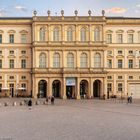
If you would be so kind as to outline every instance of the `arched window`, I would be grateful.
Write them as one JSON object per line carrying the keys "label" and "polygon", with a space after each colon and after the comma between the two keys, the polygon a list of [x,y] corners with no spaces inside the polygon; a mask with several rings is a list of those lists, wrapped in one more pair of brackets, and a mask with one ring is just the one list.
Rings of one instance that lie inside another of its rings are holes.
{"label": "arched window", "polygon": [[55,42],[59,41],[59,28],[57,26],[55,29],[54,27],[53,34],[53,41],[57,41]]}
{"label": "arched window", "polygon": [[80,59],[80,64],[82,68],[86,68],[87,66],[87,59],[88,61],[87,54],[86,53],[82,53]]}
{"label": "arched window", "polygon": [[67,67],[70,68],[74,68],[74,55],[71,53],[70,52],[67,56]]}
{"label": "arched window", "polygon": [[40,27],[39,36],[39,40],[41,41],[45,41],[45,28],[43,26],[41,29]]}
{"label": "arched window", "polygon": [[46,68],[46,54],[45,53],[41,53],[39,57],[39,68]]}
{"label": "arched window", "polygon": [[94,33],[94,40],[95,42],[99,42],[100,40],[100,29],[99,28],[95,28]]}
{"label": "arched window", "polygon": [[86,41],[86,29],[84,28],[82,28],[80,32],[80,39],[82,42]]}
{"label": "arched window", "polygon": [[60,57],[59,53],[55,53],[53,56],[53,67],[55,68],[59,68],[60,66]]}
{"label": "arched window", "polygon": [[94,57],[94,67],[97,68],[101,67],[101,55],[98,53],[96,53]]}
{"label": "arched window", "polygon": [[71,27],[69,27],[67,31],[67,41],[70,41],[68,42],[73,41],[73,32]]}

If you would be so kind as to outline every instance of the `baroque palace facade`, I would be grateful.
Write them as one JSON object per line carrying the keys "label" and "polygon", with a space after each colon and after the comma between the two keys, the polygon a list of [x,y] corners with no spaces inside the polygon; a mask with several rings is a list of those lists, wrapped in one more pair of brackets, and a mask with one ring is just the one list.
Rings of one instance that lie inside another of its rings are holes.
{"label": "baroque palace facade", "polygon": [[102,11],[102,16],[91,16],[91,11],[88,11],[89,16],[78,16],[78,11],[75,11],[75,16],[64,16],[64,10],[61,11],[61,16],[51,16],[49,10],[47,16],[37,16],[36,10],[34,12],[34,16],[30,18],[0,18],[0,95],[19,96],[30,95],[35,98],[40,97],[44,97],[53,95],[56,97],[65,99],[68,98],[74,98],[79,99],[84,97],[89,98],[102,98],[105,94],[107,98],[112,95],[125,96],[132,93],[135,98],[140,98],[140,18],[110,17],[106,17],[104,11]]}

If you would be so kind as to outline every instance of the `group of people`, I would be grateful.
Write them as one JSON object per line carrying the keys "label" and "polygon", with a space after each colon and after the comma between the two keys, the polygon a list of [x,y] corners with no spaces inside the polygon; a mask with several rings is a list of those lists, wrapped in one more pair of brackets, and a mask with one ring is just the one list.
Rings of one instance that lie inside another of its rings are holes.
{"label": "group of people", "polygon": [[[54,104],[55,99],[54,96],[48,96],[50,97],[46,97],[46,103],[48,104],[50,101],[53,106]],[[28,105],[29,106],[31,107],[32,105],[32,100],[30,99],[29,98]]]}

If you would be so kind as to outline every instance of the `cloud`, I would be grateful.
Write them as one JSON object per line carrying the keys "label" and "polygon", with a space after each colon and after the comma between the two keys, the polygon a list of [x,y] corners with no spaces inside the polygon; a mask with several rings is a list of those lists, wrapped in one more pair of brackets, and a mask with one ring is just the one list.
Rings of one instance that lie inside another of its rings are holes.
{"label": "cloud", "polygon": [[128,10],[125,8],[118,7],[114,7],[112,8],[104,10],[106,11],[106,13],[120,14],[124,13]]}
{"label": "cloud", "polygon": [[18,5],[13,8],[16,9],[18,11],[26,12],[27,10],[27,8],[23,6]]}
{"label": "cloud", "polygon": [[0,8],[0,17],[6,16],[7,12],[6,10],[2,8],[1,10]]}
{"label": "cloud", "polygon": [[140,8],[140,4],[137,5],[135,6]]}

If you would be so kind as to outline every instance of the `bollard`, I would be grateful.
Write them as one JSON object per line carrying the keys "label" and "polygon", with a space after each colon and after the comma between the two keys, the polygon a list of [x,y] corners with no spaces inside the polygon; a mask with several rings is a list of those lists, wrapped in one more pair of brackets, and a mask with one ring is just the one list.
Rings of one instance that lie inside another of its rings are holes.
{"label": "bollard", "polygon": [[17,106],[17,103],[15,102],[13,102],[13,106]]}
{"label": "bollard", "polygon": [[36,101],[36,105],[39,105],[39,101]]}
{"label": "bollard", "polygon": [[8,106],[8,102],[6,102],[5,101],[4,106]]}
{"label": "bollard", "polygon": [[45,101],[42,103],[45,105],[47,105],[47,102]]}
{"label": "bollard", "polygon": [[24,102],[22,100],[20,103],[20,106],[23,106],[24,104]]}

